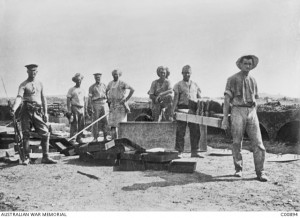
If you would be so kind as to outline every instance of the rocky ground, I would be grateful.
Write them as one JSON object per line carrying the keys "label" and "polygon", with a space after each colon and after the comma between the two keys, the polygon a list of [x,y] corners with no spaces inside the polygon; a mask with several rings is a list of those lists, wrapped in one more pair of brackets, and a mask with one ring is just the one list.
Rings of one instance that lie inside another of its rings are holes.
{"label": "rocky ground", "polygon": [[[299,186],[300,178],[299,169],[300,161],[285,162],[281,163],[275,162],[266,162],[265,167],[271,181],[263,183],[256,180],[251,149],[247,141],[243,149],[244,167],[244,178],[233,177],[234,170],[231,156],[213,156],[208,154],[215,149],[230,149],[230,143],[221,136],[209,135],[208,142],[208,152],[202,154],[206,157],[202,159],[192,159],[197,161],[196,171],[192,174],[171,173],[167,171],[145,171],[125,172],[113,171],[113,167],[106,167],[80,161],[78,156],[65,157],[56,165],[44,165],[38,164],[26,166],[0,163],[0,211],[296,211],[300,211]],[[288,153],[299,154],[299,144],[287,145],[283,143],[275,143],[265,142],[268,151],[266,159],[272,157],[278,153]],[[189,158],[190,153],[184,153],[184,158]]]}

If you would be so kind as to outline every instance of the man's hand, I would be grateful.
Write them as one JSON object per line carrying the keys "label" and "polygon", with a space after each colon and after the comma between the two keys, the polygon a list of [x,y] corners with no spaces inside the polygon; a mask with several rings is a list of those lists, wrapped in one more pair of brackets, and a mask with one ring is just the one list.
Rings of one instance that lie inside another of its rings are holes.
{"label": "man's hand", "polygon": [[42,117],[44,122],[47,123],[48,121],[48,114],[44,114],[43,117]]}
{"label": "man's hand", "polygon": [[160,103],[160,96],[157,96],[155,99],[155,103]]}
{"label": "man's hand", "polygon": [[173,119],[175,122],[176,118],[176,113],[175,112],[171,113],[173,114]]}
{"label": "man's hand", "polygon": [[87,109],[87,114],[91,117],[94,112],[92,108],[90,107],[88,108]]}
{"label": "man's hand", "polygon": [[229,128],[229,124],[228,117],[224,117],[222,121],[222,124],[221,128],[225,130]]}
{"label": "man's hand", "polygon": [[120,104],[124,104],[126,102],[126,98],[122,98],[124,99],[121,99]]}
{"label": "man's hand", "polygon": [[15,112],[12,108],[11,108],[9,112],[12,117],[14,116]]}

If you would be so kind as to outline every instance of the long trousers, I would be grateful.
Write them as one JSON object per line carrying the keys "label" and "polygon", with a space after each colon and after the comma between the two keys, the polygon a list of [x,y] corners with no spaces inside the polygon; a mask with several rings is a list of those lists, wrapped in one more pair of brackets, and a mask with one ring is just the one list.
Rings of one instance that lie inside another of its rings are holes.
{"label": "long trousers", "polygon": [[29,143],[31,126],[33,126],[35,130],[41,137],[41,141],[42,151],[44,155],[48,154],[49,146],[49,139],[50,135],[48,126],[47,125],[42,118],[43,114],[40,106],[38,107],[34,106],[30,103],[24,102],[24,105],[22,106],[21,113],[21,124],[23,139],[23,144],[24,148],[25,156],[28,156],[30,151],[30,147]]}
{"label": "long trousers", "polygon": [[[73,122],[71,123],[70,130],[70,137],[74,136],[76,134],[82,130],[83,128],[84,130],[84,107],[80,107],[72,105],[71,107],[71,111],[73,115]],[[76,139],[77,141],[81,139],[82,137],[82,133],[76,137]]]}
{"label": "long trousers", "polygon": [[243,139],[245,131],[247,132],[249,139],[250,137],[251,144],[253,148],[253,155],[256,174],[259,175],[264,171],[265,152],[265,148],[263,144],[260,130],[259,123],[255,107],[251,108],[243,107],[239,107],[233,106],[231,113],[231,131],[233,139],[233,150],[232,150],[234,166],[236,171],[239,171],[243,169],[243,161],[241,153]]}
{"label": "long trousers", "polygon": [[184,150],[184,139],[187,125],[188,125],[190,132],[190,136],[191,152],[194,153],[199,151],[200,130],[200,128],[199,124],[192,123],[188,123],[183,121],[177,121],[176,138],[175,150],[176,150],[179,152],[183,152]]}
{"label": "long trousers", "polygon": [[[105,138],[107,134],[107,124],[108,126],[107,118],[105,117],[97,123],[93,125],[93,136],[94,138],[98,138],[99,136],[99,132],[100,130],[103,131],[103,134]],[[97,120],[99,118],[104,115],[105,115],[105,104],[96,102],[94,102],[92,103],[93,111],[93,121]]]}

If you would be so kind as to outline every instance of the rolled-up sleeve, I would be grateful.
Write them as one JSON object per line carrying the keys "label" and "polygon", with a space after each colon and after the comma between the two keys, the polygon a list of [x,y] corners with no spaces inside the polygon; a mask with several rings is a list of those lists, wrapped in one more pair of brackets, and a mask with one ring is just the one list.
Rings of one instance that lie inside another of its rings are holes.
{"label": "rolled-up sleeve", "polygon": [[232,80],[229,78],[227,81],[224,93],[225,96],[226,94],[231,98],[233,98],[233,94],[234,94],[232,90]]}
{"label": "rolled-up sleeve", "polygon": [[174,85],[173,90],[175,94],[178,94],[179,92],[179,87],[178,83]]}
{"label": "rolled-up sleeve", "polygon": [[73,89],[71,87],[68,91],[67,96],[67,98],[71,98],[72,97],[72,93]]}

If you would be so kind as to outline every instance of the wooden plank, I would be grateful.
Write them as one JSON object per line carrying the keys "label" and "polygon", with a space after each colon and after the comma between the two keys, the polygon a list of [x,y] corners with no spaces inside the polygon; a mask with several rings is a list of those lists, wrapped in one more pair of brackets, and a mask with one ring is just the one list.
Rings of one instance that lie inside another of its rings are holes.
{"label": "wooden plank", "polygon": [[222,120],[223,119],[208,117],[203,117],[203,125],[214,127],[221,128]]}
{"label": "wooden plank", "polygon": [[176,114],[176,120],[185,121],[193,123],[197,123],[198,124],[207,126],[216,127],[220,128],[221,127],[222,119],[218,118],[208,117],[196,115],[191,114],[177,113]]}
{"label": "wooden plank", "polygon": [[203,152],[207,151],[207,126],[203,125],[200,125],[200,151]]}
{"label": "wooden plank", "polygon": [[176,120],[185,121],[187,121],[187,114],[183,113],[178,113],[177,111],[176,116]]}

